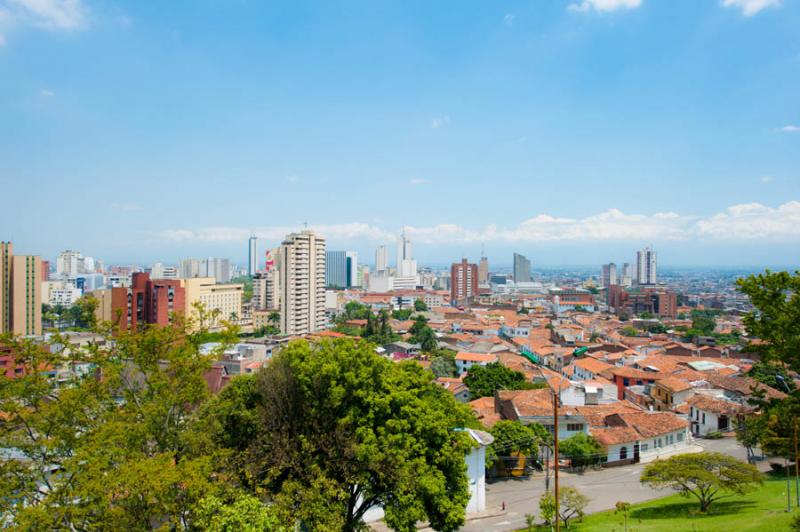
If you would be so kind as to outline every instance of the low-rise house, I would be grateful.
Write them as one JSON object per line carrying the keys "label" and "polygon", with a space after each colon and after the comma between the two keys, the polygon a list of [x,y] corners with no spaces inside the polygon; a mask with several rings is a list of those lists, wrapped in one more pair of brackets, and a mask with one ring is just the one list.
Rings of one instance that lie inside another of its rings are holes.
{"label": "low-rise house", "polygon": [[[539,423],[552,433],[555,433],[554,422],[553,397],[551,389],[545,389],[510,391],[506,390],[495,392],[495,411],[499,413],[502,419],[517,420],[524,424]],[[570,406],[562,406],[558,408],[559,438],[565,439],[581,432],[588,433],[588,426],[586,420],[576,407]]]}
{"label": "low-rise house", "polygon": [[703,436],[711,432],[727,432],[734,430],[738,417],[749,411],[744,405],[721,398],[705,394],[697,394],[688,400],[689,411],[688,416],[692,433],[697,436]]}
{"label": "low-rise house", "polygon": [[690,436],[688,432],[688,422],[675,414],[666,412],[631,412],[612,414],[606,417],[604,427],[592,429],[591,434],[606,447],[607,455],[606,465],[611,466],[632,463],[646,463],[664,457],[690,451]]}
{"label": "low-rise house", "polygon": [[614,366],[591,357],[587,357],[576,359],[573,362],[574,369],[573,376],[575,380],[591,380],[597,378],[604,372],[610,369]]}
{"label": "low-rise house", "polygon": [[435,381],[438,385],[452,393],[456,400],[463,403],[469,402],[470,398],[470,391],[460,378],[439,377]]}
{"label": "low-rise house", "polygon": [[475,353],[460,351],[455,355],[455,362],[459,375],[468,372],[470,368],[476,365],[485,366],[498,360],[497,355],[493,354]]}
{"label": "low-rise house", "polygon": [[694,389],[691,383],[684,379],[673,377],[666,377],[653,383],[650,389],[650,393],[654,401],[654,406],[657,411],[667,411],[672,410],[679,405],[686,402],[694,393]]}

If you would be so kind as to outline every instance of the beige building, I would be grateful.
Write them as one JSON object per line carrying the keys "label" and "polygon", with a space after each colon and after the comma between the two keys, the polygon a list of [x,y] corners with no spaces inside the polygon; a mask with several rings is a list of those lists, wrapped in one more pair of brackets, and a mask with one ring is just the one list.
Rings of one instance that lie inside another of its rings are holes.
{"label": "beige building", "polygon": [[181,280],[185,290],[185,315],[191,319],[198,320],[198,314],[195,304],[200,302],[208,313],[214,313],[218,311],[218,315],[209,323],[204,324],[212,328],[219,326],[223,320],[237,323],[242,317],[242,306],[243,284],[217,284],[214,277],[197,277],[199,278],[185,279]]}
{"label": "beige building", "polygon": [[299,233],[289,234],[283,242],[280,249],[280,284],[281,332],[290,335],[305,335],[322,329],[326,326],[325,307],[325,288],[326,246],[325,239],[310,231],[306,230]]}
{"label": "beige building", "polygon": [[255,310],[268,310],[266,309],[276,310],[280,308],[280,275],[278,269],[273,269],[268,272],[257,272],[253,279],[253,287],[252,308]]}
{"label": "beige building", "polygon": [[42,303],[41,292],[42,265],[40,257],[27,255],[14,255],[12,242],[0,242],[0,333],[12,333],[16,335],[42,335],[41,307]]}

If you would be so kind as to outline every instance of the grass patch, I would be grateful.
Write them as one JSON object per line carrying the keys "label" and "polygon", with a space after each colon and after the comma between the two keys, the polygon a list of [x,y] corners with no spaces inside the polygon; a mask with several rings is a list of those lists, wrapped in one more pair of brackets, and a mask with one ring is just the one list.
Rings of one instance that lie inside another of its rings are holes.
{"label": "grass patch", "polygon": [[[792,497],[793,513],[786,513],[786,478],[772,476],[767,479],[762,487],[746,495],[727,498],[713,504],[708,514],[702,514],[697,511],[699,506],[694,498],[688,499],[676,494],[645,503],[632,505],[628,520],[628,532],[651,531],[694,531],[698,532],[788,530],[793,515],[799,511],[794,506],[794,479],[792,479]],[[569,530],[579,532],[599,531],[608,532],[624,532],[623,516],[610,510],[586,516],[582,522],[570,523]],[[549,530],[549,528],[541,527],[536,530]]]}

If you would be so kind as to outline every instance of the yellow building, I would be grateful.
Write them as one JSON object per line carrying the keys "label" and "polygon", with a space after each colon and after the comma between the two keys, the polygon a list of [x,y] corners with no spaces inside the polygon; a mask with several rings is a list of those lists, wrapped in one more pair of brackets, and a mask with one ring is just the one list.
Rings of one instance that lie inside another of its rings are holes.
{"label": "yellow building", "polygon": [[12,333],[16,335],[42,335],[41,294],[41,275],[42,269],[41,258],[37,256],[22,255],[14,256],[12,242],[0,242],[0,333]]}
{"label": "yellow building", "polygon": [[217,315],[204,325],[213,328],[220,326],[222,321],[228,321],[236,323],[242,318],[242,306],[243,284],[217,284],[213,277],[200,277],[196,278],[183,279],[182,283],[185,290],[185,315],[196,323],[199,318],[196,304],[200,302],[209,316]]}

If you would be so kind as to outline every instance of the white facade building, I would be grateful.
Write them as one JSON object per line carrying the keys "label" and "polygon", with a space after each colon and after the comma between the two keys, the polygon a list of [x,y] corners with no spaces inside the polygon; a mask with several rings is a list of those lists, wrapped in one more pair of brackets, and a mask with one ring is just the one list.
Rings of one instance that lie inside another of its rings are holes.
{"label": "white facade building", "polygon": [[325,307],[325,298],[326,244],[325,239],[311,231],[306,230],[299,233],[293,233],[287,236],[280,248],[281,331],[285,334],[294,335],[305,335],[322,329],[326,326]]}
{"label": "white facade building", "polygon": [[653,285],[657,284],[657,253],[647,246],[645,249],[637,252],[637,283],[641,285]]}

